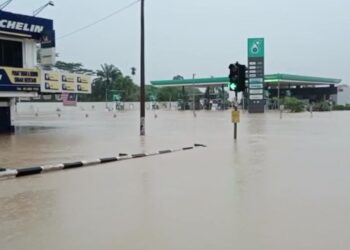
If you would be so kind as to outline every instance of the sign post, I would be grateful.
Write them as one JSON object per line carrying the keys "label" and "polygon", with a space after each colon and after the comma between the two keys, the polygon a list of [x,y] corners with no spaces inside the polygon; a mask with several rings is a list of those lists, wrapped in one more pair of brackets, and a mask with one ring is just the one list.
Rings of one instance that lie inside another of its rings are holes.
{"label": "sign post", "polygon": [[241,122],[240,121],[240,112],[237,110],[235,109],[231,111],[231,120],[233,124],[234,122],[234,140],[238,139],[237,138],[237,123]]}
{"label": "sign post", "polygon": [[265,88],[264,79],[264,38],[249,38],[248,41],[248,86],[249,90],[248,107],[248,113],[264,113],[265,100],[264,93],[264,86]]}

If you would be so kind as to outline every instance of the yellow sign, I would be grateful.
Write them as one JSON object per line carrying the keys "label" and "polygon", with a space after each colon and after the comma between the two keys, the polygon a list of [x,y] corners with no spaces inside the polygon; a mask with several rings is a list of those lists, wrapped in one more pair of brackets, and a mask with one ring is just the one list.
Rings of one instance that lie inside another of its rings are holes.
{"label": "yellow sign", "polygon": [[43,71],[42,74],[43,78],[42,80],[41,91],[44,92],[59,92],[61,91],[60,74],[59,72],[51,71]]}
{"label": "yellow sign", "polygon": [[79,93],[91,93],[91,77],[87,75],[83,75],[79,74],[80,75],[76,75],[77,91]]}
{"label": "yellow sign", "polygon": [[12,84],[39,84],[39,71],[36,69],[15,68],[14,68],[5,67],[2,69],[4,69],[9,79]]}
{"label": "yellow sign", "polygon": [[240,121],[240,112],[238,111],[232,110],[231,116],[232,122],[233,123],[239,123]]}
{"label": "yellow sign", "polygon": [[41,92],[46,93],[58,93],[63,92],[74,93],[91,94],[92,90],[91,85],[91,76],[82,74],[75,74],[66,72],[52,71],[41,71]]}
{"label": "yellow sign", "polygon": [[62,85],[62,90],[65,91],[74,92],[76,91],[76,87],[75,78],[73,74],[63,74],[61,75]]}

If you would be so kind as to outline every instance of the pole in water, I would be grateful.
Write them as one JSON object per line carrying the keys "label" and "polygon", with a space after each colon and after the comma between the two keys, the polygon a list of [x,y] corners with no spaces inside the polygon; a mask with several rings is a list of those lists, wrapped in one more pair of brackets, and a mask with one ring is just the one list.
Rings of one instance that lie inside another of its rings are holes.
{"label": "pole in water", "polygon": [[237,138],[237,123],[234,123],[234,140],[238,139]]}
{"label": "pole in water", "polygon": [[140,36],[141,38],[141,42],[140,47],[141,45],[140,65],[140,116],[140,135],[143,136],[145,135],[145,38],[144,17],[144,0],[141,0],[141,32]]}
{"label": "pole in water", "polygon": [[281,105],[279,106],[280,110],[280,119],[282,119],[283,112],[284,108],[284,105]]}
{"label": "pole in water", "polygon": [[313,104],[311,104],[310,107],[310,116],[312,119],[313,115]]}
{"label": "pole in water", "polygon": [[[234,110],[237,111],[238,109],[238,95],[236,90],[235,93],[235,105]],[[237,138],[237,124],[238,123],[234,122],[234,140],[238,139]]]}

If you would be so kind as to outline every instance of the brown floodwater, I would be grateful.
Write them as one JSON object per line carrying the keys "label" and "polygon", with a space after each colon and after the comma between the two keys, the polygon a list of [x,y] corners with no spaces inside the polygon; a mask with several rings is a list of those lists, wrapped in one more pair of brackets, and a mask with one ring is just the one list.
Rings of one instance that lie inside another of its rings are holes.
{"label": "brown floodwater", "polygon": [[199,111],[194,118],[192,111],[147,111],[146,136],[139,138],[139,111],[108,112],[104,110],[63,111],[59,118],[56,112],[18,113],[16,124],[21,126],[14,135],[0,135],[0,167],[14,168],[114,156],[120,153],[138,153],[189,146],[195,143],[205,143],[208,147],[84,168],[54,172],[35,176],[0,181],[0,249],[32,249],[39,250],[78,249],[169,250],[190,249],[211,250],[215,249],[266,250],[309,250],[350,249],[350,239],[348,229],[350,222],[350,166],[349,162],[350,142],[350,112],[314,113],[312,119],[308,113],[286,114],[280,119],[279,114],[274,112],[256,115],[242,114],[237,143],[233,141],[233,130],[229,111]]}

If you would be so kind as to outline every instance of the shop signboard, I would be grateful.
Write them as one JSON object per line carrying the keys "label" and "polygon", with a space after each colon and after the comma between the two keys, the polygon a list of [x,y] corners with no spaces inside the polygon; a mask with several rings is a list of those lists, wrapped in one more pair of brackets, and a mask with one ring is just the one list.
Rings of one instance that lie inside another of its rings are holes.
{"label": "shop signboard", "polygon": [[0,67],[0,91],[15,91],[34,92],[38,92],[40,89],[40,71],[35,68],[26,69],[28,68],[18,68],[4,67]]}
{"label": "shop signboard", "polygon": [[62,73],[61,76],[62,91],[65,92],[76,92],[77,88],[76,87],[75,75],[74,74],[66,73]]}
{"label": "shop signboard", "polygon": [[51,71],[43,71],[41,75],[42,75],[41,84],[41,92],[52,93],[62,92],[62,87],[60,79],[61,76],[59,72]]}

